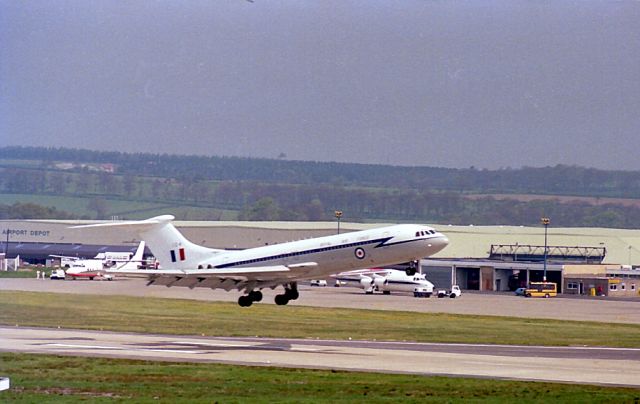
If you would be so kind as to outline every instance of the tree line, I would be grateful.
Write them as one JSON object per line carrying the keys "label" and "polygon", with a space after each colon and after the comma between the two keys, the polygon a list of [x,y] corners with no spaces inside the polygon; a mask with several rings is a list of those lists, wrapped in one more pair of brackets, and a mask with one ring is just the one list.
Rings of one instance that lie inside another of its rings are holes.
{"label": "tree line", "polygon": [[109,163],[116,165],[118,175],[175,178],[182,182],[219,181],[253,181],[263,183],[278,183],[308,185],[327,184],[337,186],[352,186],[380,188],[448,191],[466,193],[532,194],[632,198],[640,198],[640,172],[619,170],[613,171],[573,166],[506,168],[495,170],[477,169],[473,167],[461,169],[430,167],[405,167],[365,164],[297,161],[252,158],[168,155],[164,154],[108,152],[77,149],[33,147],[2,147],[0,151],[0,159],[18,159],[35,161],[43,167],[52,167],[55,162]]}
{"label": "tree line", "polygon": [[[241,220],[296,220],[305,221],[334,220],[334,210],[345,211],[344,221],[404,221],[468,225],[537,225],[541,216],[551,216],[556,226],[591,226],[625,228],[640,228],[640,209],[613,204],[595,205],[584,202],[563,203],[557,200],[518,201],[499,199],[489,196],[470,198],[464,193],[443,190],[361,187],[330,184],[311,185],[229,180],[217,181],[188,178],[156,177],[102,172],[57,170],[37,165],[30,168],[13,166],[0,168],[0,191],[9,194],[76,196],[87,198],[89,210],[96,213],[92,218],[103,219],[110,215],[123,213],[110,211],[107,200],[159,202],[174,206],[194,206],[237,211],[237,218]],[[83,218],[68,212],[39,206],[25,206],[19,205],[8,205],[0,212],[4,218]]]}

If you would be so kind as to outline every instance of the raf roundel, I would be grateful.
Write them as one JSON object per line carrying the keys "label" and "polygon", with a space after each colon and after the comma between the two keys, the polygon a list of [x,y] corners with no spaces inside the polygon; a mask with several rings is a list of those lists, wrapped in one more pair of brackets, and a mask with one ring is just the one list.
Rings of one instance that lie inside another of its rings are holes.
{"label": "raf roundel", "polygon": [[356,258],[359,259],[364,259],[366,254],[363,248],[357,247],[354,252]]}

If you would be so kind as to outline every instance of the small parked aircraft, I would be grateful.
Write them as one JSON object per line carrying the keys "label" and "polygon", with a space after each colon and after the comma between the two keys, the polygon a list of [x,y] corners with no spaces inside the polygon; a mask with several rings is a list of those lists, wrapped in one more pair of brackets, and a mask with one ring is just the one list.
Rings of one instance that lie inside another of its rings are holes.
{"label": "small parked aircraft", "polygon": [[428,298],[433,292],[434,285],[427,280],[423,274],[417,273],[410,274],[408,271],[402,270],[382,268],[374,268],[354,271],[348,271],[332,275],[336,282],[347,283],[355,283],[364,289],[366,294],[373,294],[376,290],[385,294],[389,294],[393,291],[414,293],[418,287]]}
{"label": "small parked aircraft", "polygon": [[[97,277],[103,277],[108,280],[112,280],[112,276],[107,273],[107,267],[102,259],[94,259],[84,260],[80,259],[72,262],[70,266],[66,271],[66,277],[71,279],[82,278],[88,278],[92,280]],[[137,270],[141,267],[145,246],[145,242],[141,241],[134,255],[129,258],[127,262],[121,262],[115,261],[113,268],[120,270]]]}

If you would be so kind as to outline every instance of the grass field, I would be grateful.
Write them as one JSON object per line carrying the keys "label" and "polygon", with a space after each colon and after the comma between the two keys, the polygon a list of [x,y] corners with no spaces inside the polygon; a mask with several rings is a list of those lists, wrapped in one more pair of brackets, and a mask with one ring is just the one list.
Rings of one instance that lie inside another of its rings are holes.
{"label": "grass field", "polygon": [[335,308],[326,308],[295,306],[257,305],[245,310],[230,302],[207,302],[191,300],[113,296],[0,291],[0,324],[106,330],[151,333],[221,336],[260,336],[271,337],[374,340],[470,343],[536,345],[573,345],[629,347],[640,348],[640,325],[628,324],[610,324],[488,316],[479,316]]}
{"label": "grass field", "polygon": [[[237,220],[238,211],[217,209],[205,207],[175,205],[168,203],[156,203],[131,200],[113,199],[106,198],[107,212],[107,217],[116,216],[129,219],[143,219],[164,214],[172,214],[185,220]],[[55,208],[61,211],[72,212],[78,215],[85,215],[93,219],[96,213],[88,208],[91,198],[87,197],[59,196],[53,195],[0,194],[0,204],[32,203]]]}
{"label": "grass field", "polygon": [[52,356],[43,355],[0,353],[0,374],[11,376],[12,389],[0,393],[0,401],[33,403],[90,401],[95,402],[129,401],[140,402],[274,403],[363,402],[370,403],[417,402],[502,402],[506,403],[563,402],[583,403],[596,402],[637,403],[640,399],[640,390],[624,388],[463,378],[456,378],[349,372],[325,370],[290,369],[209,364],[163,363],[134,360]]}
{"label": "grass field", "polygon": [[51,268],[44,268],[40,269],[21,269],[17,271],[0,271],[0,279],[5,278],[36,278],[36,270],[41,270],[45,271],[46,277],[48,278],[51,272]]}

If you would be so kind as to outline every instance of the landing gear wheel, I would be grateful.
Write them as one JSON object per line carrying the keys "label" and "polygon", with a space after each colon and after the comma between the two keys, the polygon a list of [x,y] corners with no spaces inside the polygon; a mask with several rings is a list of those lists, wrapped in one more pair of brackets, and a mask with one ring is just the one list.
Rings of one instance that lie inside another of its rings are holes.
{"label": "landing gear wheel", "polygon": [[253,301],[250,297],[249,295],[243,295],[238,298],[238,304],[242,307],[248,307],[252,305]]}
{"label": "landing gear wheel", "polygon": [[263,296],[262,292],[260,291],[251,291],[248,295],[253,302],[259,302],[262,300]]}
{"label": "landing gear wheel", "polygon": [[290,300],[295,300],[299,298],[299,292],[296,290],[298,289],[286,289],[285,292],[286,297]]}
{"label": "landing gear wheel", "polygon": [[275,303],[278,305],[286,305],[289,301],[288,296],[284,294],[280,294],[275,296]]}

